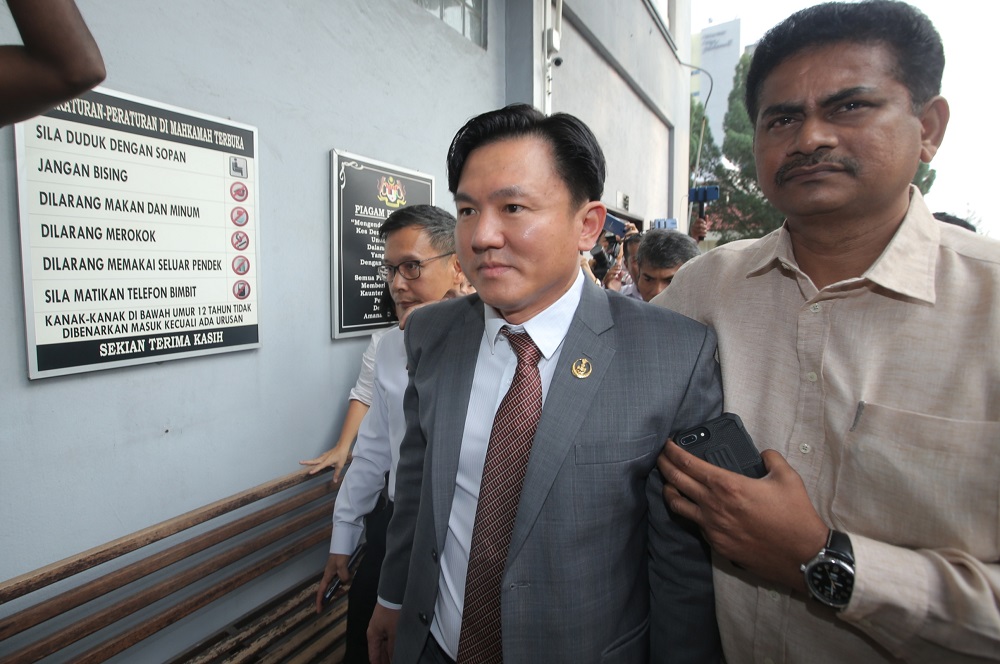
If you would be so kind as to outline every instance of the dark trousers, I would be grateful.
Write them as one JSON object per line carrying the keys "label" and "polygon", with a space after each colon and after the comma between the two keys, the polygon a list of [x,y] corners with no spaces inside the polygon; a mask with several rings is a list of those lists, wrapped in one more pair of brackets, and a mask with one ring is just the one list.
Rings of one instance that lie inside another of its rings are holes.
{"label": "dark trousers", "polygon": [[421,664],[455,664],[455,660],[451,659],[449,655],[441,648],[432,634],[428,634],[427,641],[418,661]]}
{"label": "dark trousers", "polygon": [[348,594],[348,603],[345,656],[343,660],[344,664],[368,664],[367,629],[376,604],[379,578],[386,545],[386,531],[393,509],[392,502],[385,503],[380,500],[379,504],[365,519],[366,549],[361,562],[353,577]]}

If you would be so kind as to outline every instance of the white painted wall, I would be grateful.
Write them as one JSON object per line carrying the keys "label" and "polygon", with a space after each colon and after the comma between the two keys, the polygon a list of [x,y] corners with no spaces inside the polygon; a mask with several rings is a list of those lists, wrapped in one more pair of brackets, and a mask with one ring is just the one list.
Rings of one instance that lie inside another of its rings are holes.
{"label": "white painted wall", "polygon": [[[295,470],[298,460],[318,455],[335,440],[368,338],[330,340],[330,196],[329,149],[338,148],[435,175],[437,202],[451,207],[443,167],[451,135],[469,116],[504,103],[504,2],[490,2],[488,51],[475,45],[409,0],[312,2],[137,0],[126,2],[77,1],[102,50],[108,71],[107,88],[256,126],[260,137],[260,349],[33,381],[28,381],[12,127],[0,128],[0,399],[0,579],[8,579]],[[17,43],[20,39],[5,7],[0,9],[0,43]],[[297,571],[302,579],[319,571],[326,556],[321,546]],[[229,621],[251,606],[229,607]]]}
{"label": "white painted wall", "polygon": [[[641,1],[614,3],[589,0],[566,4],[569,20],[565,20],[562,47],[563,65],[554,70],[553,110],[574,113],[589,123],[601,143],[609,164],[603,202],[615,206],[618,190],[630,196],[630,213],[647,220],[675,216],[686,229],[690,70],[681,66],[677,54],[654,23],[648,7]],[[672,33],[680,54],[689,50],[689,2],[677,3],[677,19],[684,24]]]}
{"label": "white painted wall", "polygon": [[[34,381],[27,381],[12,128],[0,129],[0,311],[0,409],[0,578],[8,578],[296,469],[298,460],[323,451],[336,435],[367,339],[332,341],[330,337],[329,149],[339,148],[436,175],[438,201],[450,206],[444,175],[445,150],[454,130],[472,114],[503,103],[503,21],[490,19],[491,48],[485,52],[408,0],[314,2],[152,2],[106,3],[82,0],[78,3],[103,51],[109,73],[105,87],[257,126],[260,138],[261,349]],[[0,42],[19,40],[6,11],[0,13]]]}

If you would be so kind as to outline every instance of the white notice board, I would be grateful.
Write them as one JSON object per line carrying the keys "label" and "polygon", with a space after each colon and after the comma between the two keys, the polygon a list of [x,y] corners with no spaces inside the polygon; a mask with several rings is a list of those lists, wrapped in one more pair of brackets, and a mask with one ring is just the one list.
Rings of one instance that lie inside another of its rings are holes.
{"label": "white notice board", "polygon": [[15,125],[15,133],[29,375],[32,379],[258,347],[258,286],[259,282],[257,128],[99,88],[35,118]]}

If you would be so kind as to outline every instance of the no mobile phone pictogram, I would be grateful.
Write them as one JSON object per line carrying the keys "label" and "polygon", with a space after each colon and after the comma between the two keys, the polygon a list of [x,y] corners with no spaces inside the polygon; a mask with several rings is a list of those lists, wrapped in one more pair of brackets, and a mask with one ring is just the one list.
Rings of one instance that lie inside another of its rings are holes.
{"label": "no mobile phone pictogram", "polygon": [[249,220],[249,215],[246,209],[242,207],[234,207],[230,214],[232,223],[240,227],[241,227],[247,224]]}
{"label": "no mobile phone pictogram", "polygon": [[247,281],[239,280],[233,286],[233,293],[236,298],[242,300],[249,297],[251,289]]}
{"label": "no mobile phone pictogram", "polygon": [[236,182],[231,185],[230,190],[233,199],[239,202],[246,201],[250,193],[248,188],[243,182]]}

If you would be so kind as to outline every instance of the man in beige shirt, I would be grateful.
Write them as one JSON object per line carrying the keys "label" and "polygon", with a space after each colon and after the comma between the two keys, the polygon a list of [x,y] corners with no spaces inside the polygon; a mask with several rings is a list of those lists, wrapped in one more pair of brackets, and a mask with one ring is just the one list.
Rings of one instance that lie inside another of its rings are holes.
{"label": "man in beige shirt", "polygon": [[686,264],[655,302],[715,327],[727,410],[739,414],[762,452],[770,474],[757,481],[711,466],[668,442],[660,461],[669,507],[699,524],[714,549],[716,601],[727,662],[967,662],[1000,658],[1000,244],[934,220],[911,182],[919,161],[930,162],[943,138],[950,110],[939,92],[944,60],[939,36],[925,16],[906,4],[880,1],[855,4],[826,4],[801,11],[772,30],[758,46],[748,76],[746,102],[755,127],[754,150],[760,188],[786,216],[784,227],[762,239],[728,244]]}

